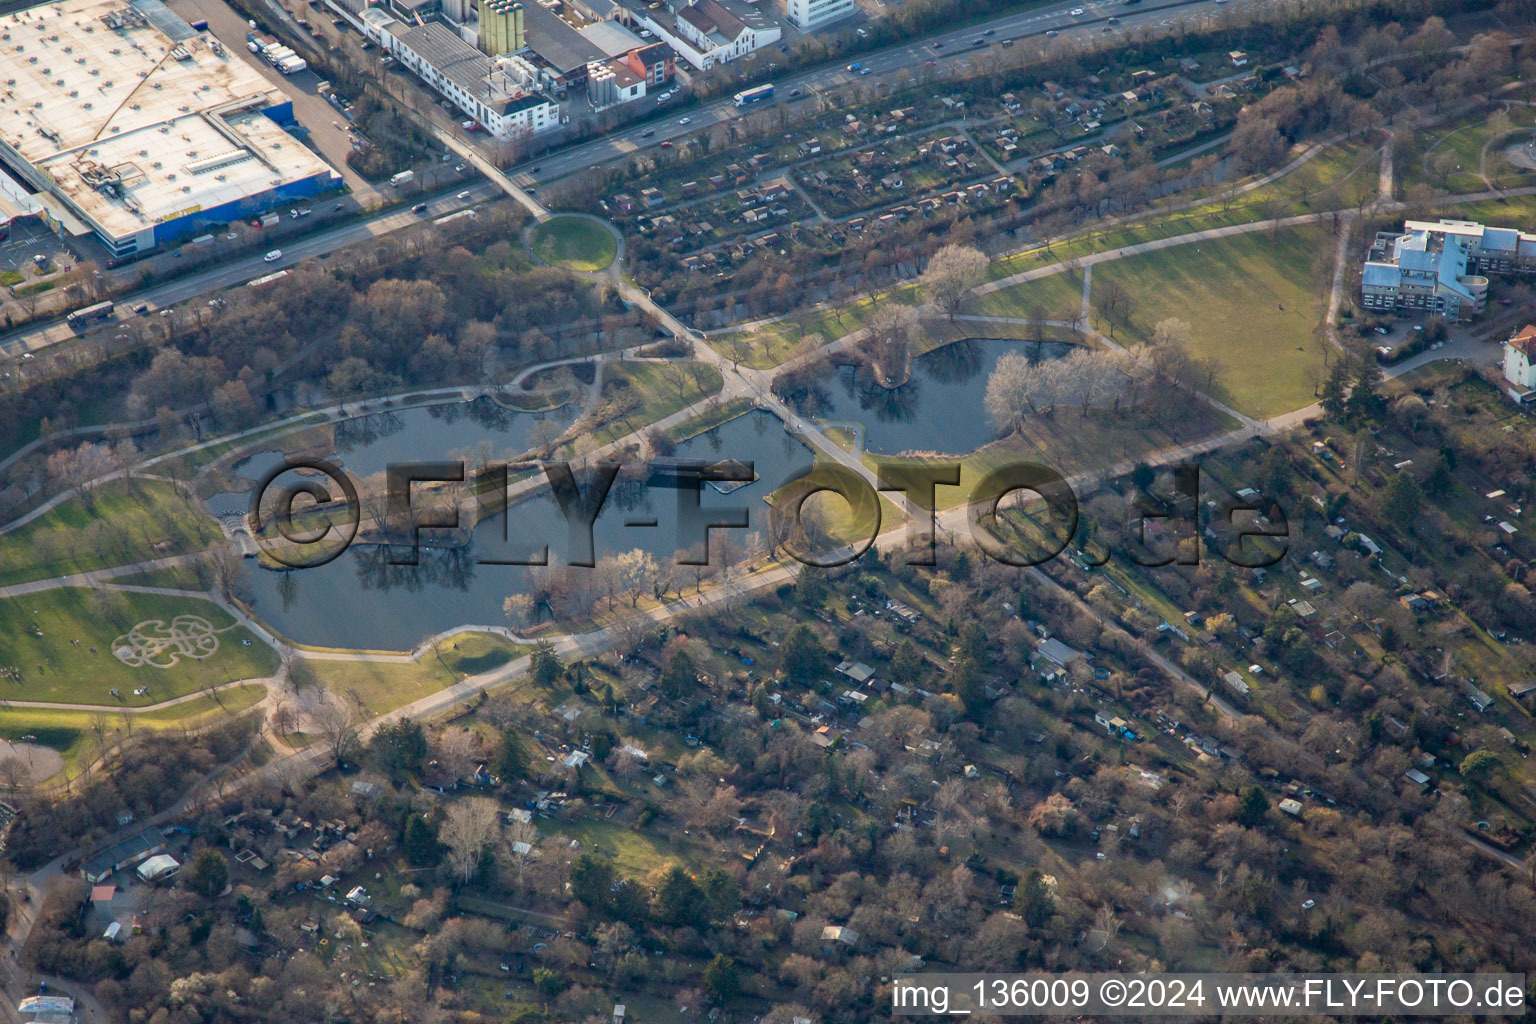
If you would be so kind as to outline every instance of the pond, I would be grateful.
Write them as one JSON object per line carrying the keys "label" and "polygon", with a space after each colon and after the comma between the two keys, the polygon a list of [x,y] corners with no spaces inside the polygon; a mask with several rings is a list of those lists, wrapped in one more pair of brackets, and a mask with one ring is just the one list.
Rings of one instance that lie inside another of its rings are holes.
{"label": "pond", "polygon": [[864,448],[871,453],[893,455],[907,452],[965,454],[996,439],[983,407],[987,383],[1002,355],[1019,352],[1032,360],[1062,358],[1074,347],[1065,343],[993,339],[971,339],[953,343],[913,359],[911,380],[900,388],[888,389],[878,386],[862,368],[840,367],[835,378],[794,400],[798,412],[823,420],[857,422],[864,425]]}
{"label": "pond", "polygon": [[[277,630],[299,642],[334,647],[396,650],[409,649],[426,637],[459,624],[504,624],[503,599],[528,587],[528,567],[488,563],[525,557],[530,546],[548,544],[551,565],[566,565],[570,549],[568,528],[547,488],[478,525],[468,546],[451,549],[421,548],[418,566],[389,565],[390,548],[357,545],[324,566],[286,572],[266,571],[247,559],[242,588],[256,613]],[[726,495],[707,485],[699,501],[704,510],[747,507],[751,530],[712,530],[712,558],[718,562],[722,533],[738,554],[766,521],[765,496],[812,462],[811,452],[769,413],[753,412],[678,445],[674,458],[715,462],[729,459],[753,463],[756,479]],[[597,556],[640,548],[661,562],[673,562],[679,550],[698,541],[679,532],[679,490],[659,475],[646,480],[617,481],[593,527]],[[401,460],[443,458],[443,453],[401,441],[394,456]],[[579,473],[578,483],[587,486],[587,476]]]}
{"label": "pond", "polygon": [[[340,421],[331,426],[334,442],[330,445],[293,444],[285,450],[267,449],[246,457],[232,467],[234,474],[254,483],[291,454],[319,454],[337,463],[359,482],[376,473],[384,473],[390,463],[463,459],[476,463],[511,460],[563,432],[580,412],[574,404],[546,413],[526,413],[509,410],[488,397],[468,402],[443,404],[397,411],[388,410]],[[249,508],[249,491],[216,494],[205,502],[216,515],[245,513]],[[313,438],[313,431],[300,431],[294,437]]]}

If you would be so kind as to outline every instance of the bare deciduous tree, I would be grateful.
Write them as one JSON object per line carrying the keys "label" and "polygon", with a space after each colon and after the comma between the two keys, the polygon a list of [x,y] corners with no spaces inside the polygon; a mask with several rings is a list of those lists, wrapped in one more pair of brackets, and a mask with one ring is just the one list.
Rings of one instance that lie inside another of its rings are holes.
{"label": "bare deciduous tree", "polygon": [[499,811],[495,801],[487,798],[477,797],[454,802],[449,808],[438,836],[447,848],[449,864],[465,884],[474,877],[484,852],[498,836],[500,829]]}
{"label": "bare deciduous tree", "polygon": [[310,719],[324,740],[336,764],[341,767],[357,750],[360,744],[357,715],[351,706],[333,697],[328,697],[310,711]]}
{"label": "bare deciduous tree", "polygon": [[953,318],[965,300],[985,278],[988,262],[984,254],[973,247],[952,244],[944,246],[933,255],[922,275],[921,284],[932,303]]}

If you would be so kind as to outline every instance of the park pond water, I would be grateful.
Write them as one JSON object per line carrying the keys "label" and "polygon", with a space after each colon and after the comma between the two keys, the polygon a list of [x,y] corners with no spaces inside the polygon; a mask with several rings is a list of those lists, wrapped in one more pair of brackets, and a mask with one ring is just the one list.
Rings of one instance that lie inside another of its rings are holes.
{"label": "park pond water", "polygon": [[823,420],[858,422],[864,426],[864,448],[871,453],[893,455],[907,452],[965,454],[992,441],[997,437],[982,408],[988,381],[999,360],[1008,353],[1020,353],[1033,360],[1062,358],[1074,347],[1065,343],[994,339],[968,339],[950,344],[913,359],[910,382],[890,390],[875,383],[864,369],[851,366],[840,367],[836,377],[795,399],[798,412]]}
{"label": "park pond water", "polygon": [[[343,468],[356,482],[385,471],[390,463],[464,460],[474,464],[514,459],[567,429],[579,410],[570,405],[543,414],[513,411],[486,397],[481,399],[400,410],[386,410],[344,420],[333,424],[334,447],[321,455]],[[279,440],[277,447],[257,452],[234,464],[233,473],[253,484],[291,455],[317,453],[311,444],[283,446]],[[216,515],[239,514],[249,510],[250,492],[243,490],[214,495],[205,502]],[[304,437],[310,432],[301,430],[293,436]]]}
{"label": "park pond water", "polygon": [[[296,641],[324,646],[371,649],[409,649],[426,637],[461,624],[504,624],[503,599],[527,588],[528,567],[486,563],[527,557],[529,546],[548,545],[551,565],[567,564],[569,530],[547,488],[480,523],[465,547],[421,548],[417,566],[389,564],[410,552],[370,545],[356,545],[326,565],[287,572],[267,571],[248,559],[242,587],[255,612],[270,625]],[[719,561],[719,537],[727,533],[738,560],[750,533],[762,530],[766,522],[765,497],[812,462],[811,452],[769,413],[754,411],[678,445],[674,458],[710,462],[729,460],[752,463],[756,480],[727,494],[706,485],[699,502],[704,510],[744,507],[749,510],[750,530],[712,531],[712,559]],[[593,527],[597,556],[640,548],[661,562],[673,562],[679,549],[696,544],[696,537],[681,537],[678,522],[679,490],[654,475],[648,480],[618,480]],[[442,459],[446,454],[408,437],[395,436],[397,461]],[[655,526],[625,525],[639,520],[655,520]]]}

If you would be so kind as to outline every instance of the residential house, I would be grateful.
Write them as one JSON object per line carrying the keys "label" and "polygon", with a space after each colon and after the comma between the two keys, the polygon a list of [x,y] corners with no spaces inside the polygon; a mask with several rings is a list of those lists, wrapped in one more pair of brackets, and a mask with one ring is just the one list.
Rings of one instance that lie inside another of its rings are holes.
{"label": "residential house", "polygon": [[630,51],[621,58],[630,69],[643,78],[648,86],[659,87],[674,78],[677,53],[667,42],[657,42]]}
{"label": "residential house", "polygon": [[1536,400],[1536,325],[1526,325],[1505,342],[1504,349],[1503,374],[1509,385],[1507,391],[1511,398],[1522,405]]}
{"label": "residential house", "polygon": [[699,70],[707,70],[779,42],[782,32],[772,19],[752,5],[734,0],[689,0],[684,4],[673,3],[631,8],[631,14],[637,23],[671,46],[678,55]]}

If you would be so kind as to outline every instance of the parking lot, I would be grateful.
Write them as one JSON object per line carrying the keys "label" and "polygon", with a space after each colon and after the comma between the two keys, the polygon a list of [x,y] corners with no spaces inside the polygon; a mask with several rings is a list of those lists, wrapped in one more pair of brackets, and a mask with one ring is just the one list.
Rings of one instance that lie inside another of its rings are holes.
{"label": "parking lot", "polygon": [[9,239],[0,244],[0,271],[11,271],[31,277],[35,266],[34,257],[40,255],[47,256],[52,270],[63,271],[75,266],[76,258],[59,238],[38,221],[30,219],[12,222]]}
{"label": "parking lot", "polygon": [[317,90],[321,80],[311,69],[286,77],[247,49],[245,37],[247,29],[246,21],[222,0],[171,0],[171,8],[188,21],[207,20],[209,29],[234,56],[247,62],[271,83],[281,88],[293,101],[294,114],[299,123],[310,131],[308,142],[344,179],[359,203],[366,208],[383,199],[378,190],[349,167],[346,160],[352,149],[351,142],[345,130],[336,126],[341,120],[334,109]]}

